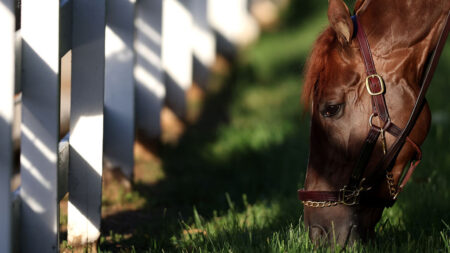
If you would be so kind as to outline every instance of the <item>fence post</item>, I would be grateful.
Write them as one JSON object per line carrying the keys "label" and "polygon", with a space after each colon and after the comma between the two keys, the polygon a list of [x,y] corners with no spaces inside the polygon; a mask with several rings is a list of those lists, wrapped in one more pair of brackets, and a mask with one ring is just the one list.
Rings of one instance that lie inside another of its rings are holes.
{"label": "fence post", "polygon": [[21,231],[21,242],[22,252],[58,252],[59,240],[58,169],[59,117],[59,99],[60,95],[59,82],[59,16],[60,4],[58,0],[48,1],[22,0],[21,25],[23,42],[22,63],[22,99],[21,150],[21,186],[20,195],[22,200]]}
{"label": "fence post", "polygon": [[190,0],[163,0],[162,33],[162,62],[167,93],[166,101],[168,105],[179,117],[184,118],[186,115],[186,92],[190,87],[192,83],[192,44],[191,40],[192,36],[192,15],[190,12]]}
{"label": "fence post", "polygon": [[208,17],[212,26],[217,33],[217,45],[218,51],[227,56],[233,56],[236,52],[236,46],[246,45],[255,40],[259,33],[259,27],[254,18],[249,14],[248,5],[249,0],[230,0],[226,1],[220,0],[210,0],[208,8]]}
{"label": "fence post", "polygon": [[163,75],[161,61],[161,44],[162,0],[141,0],[136,3],[136,13],[135,26],[136,32],[134,45],[136,56],[136,63],[134,73],[136,84],[136,117],[137,129],[148,138],[159,136],[161,131],[160,120],[160,114],[166,93],[166,90],[163,81]]}
{"label": "fence post", "polygon": [[0,210],[0,252],[8,253],[12,251],[12,234],[11,197],[10,183],[13,164],[12,128],[14,99],[14,56],[15,34],[14,0],[0,0],[0,37],[2,38],[0,41],[0,121]]}
{"label": "fence post", "polygon": [[105,159],[113,168],[117,167],[121,169],[124,174],[128,179],[132,180],[134,159],[133,155],[134,133],[134,78],[133,74],[134,62],[134,52],[133,48],[134,34],[134,12],[135,2],[127,0],[108,0],[106,3],[106,22],[105,45],[106,62],[105,63],[105,73],[104,138],[104,155]]}
{"label": "fence post", "polygon": [[214,62],[216,54],[216,43],[214,35],[209,23],[207,15],[207,11],[210,0],[193,0],[191,3],[191,8],[193,19],[192,39],[193,53],[193,80],[202,87],[205,88],[209,78],[209,70]]}
{"label": "fence post", "polygon": [[78,0],[73,2],[72,67],[71,108],[69,164],[69,193],[68,216],[68,240],[70,245],[79,245],[93,242],[97,240],[100,234],[102,175],[103,140],[103,111],[105,56],[105,0]]}

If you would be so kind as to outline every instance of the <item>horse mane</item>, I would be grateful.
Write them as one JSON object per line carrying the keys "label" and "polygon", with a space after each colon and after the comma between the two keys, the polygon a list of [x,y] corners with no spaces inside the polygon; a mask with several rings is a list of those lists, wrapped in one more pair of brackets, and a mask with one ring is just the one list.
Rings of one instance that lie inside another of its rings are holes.
{"label": "horse mane", "polygon": [[319,77],[326,79],[326,73],[324,73],[325,66],[327,65],[329,53],[337,38],[335,31],[330,27],[329,27],[320,34],[318,38],[313,45],[313,48],[309,57],[307,61],[305,70],[304,75],[304,83],[301,98],[304,110],[308,110],[310,108],[312,101],[314,95],[320,96],[321,92],[326,86],[329,82],[319,82]]}

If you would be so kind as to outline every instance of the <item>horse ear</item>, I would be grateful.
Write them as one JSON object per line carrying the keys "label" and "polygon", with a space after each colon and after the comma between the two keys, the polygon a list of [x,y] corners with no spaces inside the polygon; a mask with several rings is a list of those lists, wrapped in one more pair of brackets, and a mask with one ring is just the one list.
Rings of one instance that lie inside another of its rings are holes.
{"label": "horse ear", "polygon": [[362,5],[365,1],[366,0],[357,0],[355,4],[354,10],[356,14],[356,11],[358,11]]}
{"label": "horse ear", "polygon": [[338,39],[343,46],[350,42],[353,34],[353,25],[348,8],[345,3],[341,0],[329,0],[328,14],[328,18],[331,26],[336,33],[337,33]]}

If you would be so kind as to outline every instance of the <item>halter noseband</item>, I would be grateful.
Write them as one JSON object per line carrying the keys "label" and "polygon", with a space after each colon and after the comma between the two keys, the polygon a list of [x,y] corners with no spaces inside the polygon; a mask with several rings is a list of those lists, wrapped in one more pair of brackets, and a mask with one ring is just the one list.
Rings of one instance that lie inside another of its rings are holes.
{"label": "halter noseband", "polygon": [[[392,206],[422,158],[422,154],[419,146],[412,141],[408,136],[414,126],[425,103],[425,95],[430,83],[446,41],[450,28],[449,20],[450,13],[449,11],[446,21],[444,29],[441,34],[436,47],[426,70],[420,91],[412,112],[406,126],[402,129],[395,125],[390,119],[384,96],[386,89],[383,79],[376,71],[368,41],[363,29],[356,15],[352,17],[361,53],[365,66],[367,76],[365,82],[367,91],[371,96],[373,111],[369,119],[370,130],[363,144],[359,157],[353,170],[348,184],[337,191],[309,191],[302,189],[298,190],[298,196],[304,205],[310,207],[326,207],[335,206],[339,204],[350,206],[361,205],[372,207],[388,207]],[[416,150],[416,155],[402,180],[396,186],[395,184],[392,172],[393,165],[406,141]],[[364,173],[367,167],[373,151],[380,136],[384,155],[382,159],[377,163],[376,170],[368,177],[364,177]],[[372,189],[385,178],[386,180],[390,196],[389,198],[380,198],[376,196]],[[387,150],[385,138],[386,132],[394,136],[396,139],[391,147]],[[381,126],[376,126],[372,123],[373,117],[378,117],[383,125]]]}

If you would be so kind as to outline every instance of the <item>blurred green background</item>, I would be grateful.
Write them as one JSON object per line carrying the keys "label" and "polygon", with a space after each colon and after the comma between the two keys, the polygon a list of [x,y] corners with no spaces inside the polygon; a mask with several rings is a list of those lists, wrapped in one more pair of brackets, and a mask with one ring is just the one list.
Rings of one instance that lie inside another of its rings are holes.
{"label": "blurred green background", "polygon": [[[101,252],[318,252],[337,251],[311,245],[302,223],[302,205],[297,199],[296,191],[303,183],[308,154],[309,116],[303,114],[300,102],[303,68],[312,44],[319,33],[327,26],[326,1],[306,1],[295,0],[281,13],[279,26],[263,33],[258,42],[239,53],[238,57],[225,72],[215,73],[205,100],[202,104],[202,112],[198,121],[189,127],[177,145],[163,144],[158,148],[158,158],[150,159],[137,156],[137,165],[144,176],[137,178],[132,191],[120,190],[116,199],[104,199],[103,231],[99,247]],[[357,245],[345,251],[390,252],[450,252],[450,202],[449,192],[450,172],[450,130],[450,106],[448,95],[450,56],[450,48],[447,44],[427,97],[433,113],[432,127],[423,149],[424,159],[395,206],[386,210],[377,228],[377,238],[367,245]],[[128,207],[111,212],[118,205]],[[353,1],[346,1],[349,7],[353,9]]]}

